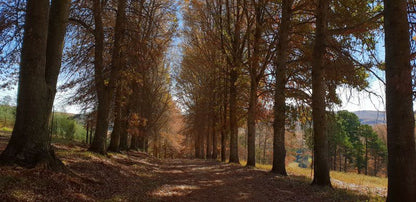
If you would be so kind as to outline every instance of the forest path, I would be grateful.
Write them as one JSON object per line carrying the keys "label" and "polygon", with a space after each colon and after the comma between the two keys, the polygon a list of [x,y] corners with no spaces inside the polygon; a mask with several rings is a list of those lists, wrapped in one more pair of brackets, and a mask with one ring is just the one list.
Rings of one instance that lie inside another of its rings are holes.
{"label": "forest path", "polygon": [[155,171],[158,175],[163,185],[151,194],[158,198],[168,201],[233,201],[237,200],[250,201],[265,201],[276,200],[276,195],[279,195],[279,200],[300,200],[305,199],[303,195],[300,197],[291,190],[287,188],[278,185],[279,180],[273,180],[279,177],[264,171],[249,169],[237,165],[225,164],[213,161],[195,160],[179,160],[165,160],[161,165],[159,170]]}
{"label": "forest path", "polygon": [[[155,172],[161,185],[156,189],[149,193],[151,197],[165,201],[329,201],[338,200],[342,201],[350,199],[346,194],[339,194],[339,190],[332,190],[313,187],[309,185],[309,180],[305,178],[296,176],[282,177],[266,171],[257,169],[243,167],[239,165],[221,163],[216,161],[177,159],[175,160],[166,160],[162,161]],[[334,198],[334,195],[341,198]]]}
{"label": "forest path", "polygon": [[[141,152],[131,151],[123,153],[110,153],[106,156],[98,155],[87,151],[86,145],[78,143],[69,143],[65,141],[61,143],[54,143],[56,154],[75,175],[54,172],[40,168],[24,169],[18,166],[12,166],[0,167],[0,201],[151,201],[285,201],[367,201],[373,199],[364,193],[354,192],[349,192],[339,189],[323,189],[318,187],[310,186],[310,179],[300,176],[281,177],[267,171],[253,168],[247,168],[240,165],[223,163],[211,160],[182,159],[160,160]],[[0,152],[4,149],[9,138],[9,134],[0,133]]]}

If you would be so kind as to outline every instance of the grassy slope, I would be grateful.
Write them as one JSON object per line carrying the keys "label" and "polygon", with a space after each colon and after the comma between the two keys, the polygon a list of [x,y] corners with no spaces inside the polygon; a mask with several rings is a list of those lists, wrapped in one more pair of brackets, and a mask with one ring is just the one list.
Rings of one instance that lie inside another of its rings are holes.
{"label": "grassy slope", "polygon": [[[335,171],[331,171],[330,174],[332,181],[333,186],[340,188],[343,188],[355,191],[359,191],[368,194],[372,194],[370,195],[385,197],[387,189],[387,178],[370,176],[360,174],[352,173],[348,173]],[[290,163],[287,167],[287,171],[289,175],[298,176],[303,176],[312,181],[312,173],[311,169],[297,167],[297,163]],[[256,167],[260,169],[267,170],[271,170],[272,165],[257,164]],[[241,164],[244,165],[247,163],[243,161]]]}

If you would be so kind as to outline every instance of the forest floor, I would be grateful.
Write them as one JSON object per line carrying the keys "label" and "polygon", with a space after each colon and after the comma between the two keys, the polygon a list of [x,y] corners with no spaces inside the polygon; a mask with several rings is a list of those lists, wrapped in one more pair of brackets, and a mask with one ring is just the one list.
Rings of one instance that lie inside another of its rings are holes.
{"label": "forest floor", "polygon": [[[0,201],[382,201],[383,197],[357,191],[351,191],[337,188],[333,189],[310,186],[310,179],[303,176],[297,176],[281,177],[264,170],[244,167],[240,165],[229,164],[212,161],[183,159],[165,160],[156,159],[144,153],[131,151],[123,154],[113,153],[103,156],[88,152],[83,144],[71,142],[54,143],[56,154],[73,173],[72,174],[56,173],[46,170],[36,169],[24,169],[20,167],[0,167]],[[5,148],[9,135],[0,132],[0,152]]]}

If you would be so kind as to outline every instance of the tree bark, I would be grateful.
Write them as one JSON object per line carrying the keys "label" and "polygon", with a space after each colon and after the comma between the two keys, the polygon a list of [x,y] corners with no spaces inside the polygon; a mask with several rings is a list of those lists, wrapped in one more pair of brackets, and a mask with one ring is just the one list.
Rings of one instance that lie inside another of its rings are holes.
{"label": "tree bark", "polygon": [[120,138],[120,143],[119,148],[121,151],[125,151],[128,150],[128,134],[127,130],[128,126],[128,118],[127,120],[128,114],[128,110],[126,106],[122,108],[122,118],[123,116],[122,122]]}
{"label": "tree bark", "polygon": [[[226,141],[228,132],[227,115],[228,110],[227,106],[228,96],[227,90],[224,90],[223,104],[222,119],[221,141],[221,161],[224,162],[226,161]],[[224,81],[225,84],[224,88],[227,89],[228,89],[228,78],[226,77],[225,76]]]}
{"label": "tree bark", "polygon": [[[139,148],[139,135],[141,134],[133,134],[131,138],[130,148],[128,149],[137,151]],[[154,149],[156,147],[155,145]]]}
{"label": "tree bark", "polygon": [[200,133],[198,131],[195,136],[194,144],[195,154],[195,158],[201,158],[200,153],[200,140],[199,142],[200,137]]}
{"label": "tree bark", "polygon": [[93,0],[93,9],[95,25],[95,34],[96,42],[95,47],[96,73],[96,83],[98,102],[97,122],[95,136],[92,144],[89,150],[98,153],[105,154],[106,150],[107,134],[109,122],[109,116],[110,108],[118,76],[121,66],[121,45],[123,40],[123,36],[125,19],[126,0],[119,0],[117,7],[117,15],[116,20],[114,42],[111,64],[111,72],[109,80],[104,78],[103,70],[104,36],[101,1],[99,0]]}
{"label": "tree bark", "polygon": [[122,129],[123,122],[122,118],[123,120],[121,109],[122,111],[122,104],[121,100],[120,100],[122,96],[120,91],[122,90],[120,89],[118,89],[115,103],[114,110],[115,115],[114,122],[113,130],[111,134],[110,147],[109,145],[108,151],[116,152],[120,152],[120,140]]}
{"label": "tree bark", "polygon": [[282,0],[282,17],[280,25],[279,34],[279,39],[277,61],[276,69],[275,70],[276,86],[274,94],[274,118],[273,127],[274,131],[273,142],[273,163],[272,172],[276,173],[280,175],[287,176],[287,173],[285,167],[285,159],[286,155],[285,142],[285,133],[286,103],[285,88],[287,80],[286,69],[286,65],[289,53],[289,41],[290,23],[292,10],[291,7],[294,0]]}
{"label": "tree bark", "polygon": [[104,33],[101,2],[100,0],[93,0],[93,11],[95,30],[94,28],[95,45],[94,60],[95,82],[97,94],[98,101],[97,112],[97,117],[94,137],[89,149],[91,151],[103,154],[107,153],[106,152],[106,144],[108,125],[108,120],[110,104],[110,97],[107,92],[108,84],[103,75],[104,67],[103,55],[104,53]]}
{"label": "tree bark", "polygon": [[218,153],[217,144],[217,138],[215,126],[216,126],[215,117],[216,116],[213,116],[211,130],[212,130],[211,134],[212,132],[212,159],[217,160]]}
{"label": "tree bark", "polygon": [[[199,158],[203,159],[205,157],[204,142],[204,134],[203,130],[200,130],[198,136],[199,134],[199,140],[198,138],[199,144]],[[201,128],[203,128],[202,126]]]}
{"label": "tree bark", "polygon": [[[256,77],[256,75],[251,75],[250,89],[249,98],[249,104],[247,122],[248,129],[247,136],[247,166],[250,167],[255,167],[256,163],[255,152],[255,146],[256,122],[255,124],[256,116],[256,109],[258,100],[257,95],[257,87],[258,83]],[[254,68],[258,67],[258,65],[254,65]],[[258,61],[254,62],[258,64]]]}
{"label": "tree bark", "polygon": [[235,68],[237,67],[235,67],[231,69],[230,78],[230,133],[230,153],[229,162],[232,163],[238,163],[239,165],[238,148],[238,135],[237,114],[237,88],[236,83],[238,78],[238,74],[236,69]]}
{"label": "tree bark", "polygon": [[204,124],[206,125],[205,129],[206,127],[206,154],[205,158],[207,159],[211,159],[212,155],[212,133],[210,125],[210,121],[208,121]]}
{"label": "tree bark", "polygon": [[328,142],[326,132],[326,103],[325,99],[326,95],[325,90],[326,90],[324,72],[324,58],[326,50],[325,41],[326,41],[327,23],[328,25],[327,18],[329,7],[329,0],[319,0],[318,6],[316,12],[316,37],[313,51],[312,66],[312,113],[313,121],[314,143],[314,178],[312,184],[320,186],[331,186],[328,161]]}
{"label": "tree bark", "polygon": [[387,201],[416,201],[416,179],[415,175],[416,165],[415,138],[414,128],[415,124],[413,108],[412,79],[410,60],[409,27],[407,15],[407,1],[403,0],[396,1],[388,0],[384,0],[385,11],[385,19],[384,23],[385,27],[386,69],[386,101],[387,123],[388,169],[388,190]]}
{"label": "tree bark", "polygon": [[16,120],[12,135],[8,145],[0,157],[1,163],[6,164],[17,164],[24,167],[31,168],[39,166],[56,170],[64,170],[65,168],[62,162],[54,156],[54,152],[50,144],[50,139],[48,127],[51,111],[56,91],[57,78],[61,67],[62,52],[67,20],[69,12],[70,0],[59,1],[53,0],[49,13],[49,1],[45,0],[28,0],[25,19],[24,34],[20,68]]}
{"label": "tree bark", "polygon": [[368,175],[368,138],[366,134],[365,141],[365,175]]}

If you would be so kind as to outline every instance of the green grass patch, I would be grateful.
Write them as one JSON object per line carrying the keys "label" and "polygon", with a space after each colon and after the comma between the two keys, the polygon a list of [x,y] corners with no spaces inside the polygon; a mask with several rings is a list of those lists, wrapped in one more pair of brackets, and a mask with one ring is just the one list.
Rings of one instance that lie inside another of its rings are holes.
{"label": "green grass patch", "polygon": [[11,133],[13,130],[13,128],[9,127],[1,127],[0,130],[2,132],[6,132]]}

